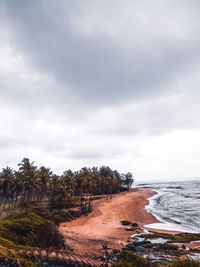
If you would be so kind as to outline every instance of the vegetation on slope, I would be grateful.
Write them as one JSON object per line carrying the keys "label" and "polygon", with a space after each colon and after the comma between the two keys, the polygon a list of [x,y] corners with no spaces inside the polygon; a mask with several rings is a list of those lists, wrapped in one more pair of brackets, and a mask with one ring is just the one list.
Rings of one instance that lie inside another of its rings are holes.
{"label": "vegetation on slope", "polygon": [[[0,265],[7,261],[8,264],[15,266],[36,266],[34,263],[17,254],[17,249],[23,249],[44,248],[53,247],[57,249],[64,247],[64,242],[62,237],[58,231],[58,223],[65,221],[69,221],[80,216],[82,213],[87,214],[91,209],[91,201],[97,198],[101,195],[107,194],[111,197],[113,193],[129,190],[133,182],[132,173],[121,174],[117,171],[104,166],[97,168],[82,168],[80,171],[74,172],[67,170],[60,176],[53,174],[49,168],[35,166],[34,162],[30,162],[26,157],[18,164],[19,168],[16,171],[9,167],[4,168],[0,173],[0,213],[1,217],[0,226]],[[80,205],[80,211],[69,209]]]}
{"label": "vegetation on slope", "polygon": [[148,239],[149,238],[160,238],[169,239],[168,243],[188,243],[192,241],[199,240],[200,240],[200,234],[185,233],[173,234],[161,233],[153,232],[149,234],[144,234],[140,236]]}
{"label": "vegetation on slope", "polygon": [[114,267],[152,267],[153,265],[148,260],[143,258],[144,257],[139,256],[132,252],[128,251],[123,251],[120,255],[117,261],[117,262],[112,265]]}
{"label": "vegetation on slope", "polygon": [[144,257],[139,256],[134,253],[130,251],[123,251],[120,255],[117,261],[117,262],[112,265],[114,267],[200,267],[200,261],[187,258],[183,260],[177,260],[171,263],[165,264],[158,264],[152,263],[148,260],[143,258]]}
{"label": "vegetation on slope", "polygon": [[63,238],[59,233],[57,227],[51,222],[44,219],[33,213],[28,213],[26,214],[19,214],[11,216],[5,220],[0,223],[0,235],[4,238],[13,242],[17,245],[21,245],[44,248],[51,247],[55,247],[59,248],[64,246]]}

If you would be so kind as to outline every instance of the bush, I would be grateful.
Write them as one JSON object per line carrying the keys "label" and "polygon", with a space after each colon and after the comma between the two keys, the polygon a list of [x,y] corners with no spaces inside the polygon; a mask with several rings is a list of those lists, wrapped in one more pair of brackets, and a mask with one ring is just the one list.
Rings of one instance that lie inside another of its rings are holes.
{"label": "bush", "polygon": [[151,267],[156,266],[154,265],[146,259],[140,256],[139,256],[132,252],[128,251],[123,251],[120,255],[117,261],[117,262],[112,265],[114,267]]}
{"label": "bush", "polygon": [[58,228],[53,222],[45,225],[41,225],[36,231],[37,241],[37,246],[46,248],[50,247],[54,247],[58,248],[65,247],[63,238],[61,234],[59,233]]}
{"label": "bush", "polygon": [[53,246],[60,247],[64,246],[64,242],[61,235],[59,233],[56,226],[51,223],[47,220],[40,217],[34,213],[30,213],[26,214],[21,214],[15,215],[2,222],[0,226],[0,235],[5,238],[12,241],[16,244],[21,245],[26,245],[34,247],[48,247]]}
{"label": "bush", "polygon": [[78,211],[70,210],[66,212],[62,211],[54,211],[50,212],[50,211],[44,208],[41,208],[35,207],[34,210],[35,213],[39,216],[47,220],[49,220],[54,221],[57,225],[62,222],[71,221],[73,219],[77,218],[81,216],[81,213]]}
{"label": "bush", "polygon": [[[200,267],[200,261],[196,260],[198,261],[196,261],[192,259],[188,258],[187,259],[175,261],[174,262],[167,265],[167,267]],[[163,267],[165,267],[164,264]]]}
{"label": "bush", "polygon": [[[31,261],[32,260],[26,259],[17,254],[14,249],[9,249],[5,246],[0,245],[0,266],[7,266],[20,267],[18,266],[27,267],[36,267],[38,266]],[[3,240],[3,243],[5,243],[5,240]],[[2,241],[1,239],[0,242]]]}
{"label": "bush", "polygon": [[123,251],[120,255],[116,263],[113,264],[112,267],[200,267],[200,261],[187,258],[183,260],[177,260],[171,263],[166,264],[162,265],[154,263],[152,263],[148,260],[142,257],[137,255],[134,253],[130,251]]}
{"label": "bush", "polygon": [[57,224],[61,223],[62,222],[70,221],[81,216],[81,213],[79,211],[69,210],[68,212],[60,211],[58,211],[52,214],[51,219],[52,220]]}

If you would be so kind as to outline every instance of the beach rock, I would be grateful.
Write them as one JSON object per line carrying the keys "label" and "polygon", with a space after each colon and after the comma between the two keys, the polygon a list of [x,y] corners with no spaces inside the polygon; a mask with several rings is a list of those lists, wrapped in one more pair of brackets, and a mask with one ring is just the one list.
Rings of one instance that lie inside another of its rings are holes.
{"label": "beach rock", "polygon": [[131,250],[126,247],[125,247],[121,249],[123,250],[121,251],[126,251]]}
{"label": "beach rock", "polygon": [[170,260],[165,258],[159,258],[151,261],[154,263],[159,264],[166,264],[170,262]]}
{"label": "beach rock", "polygon": [[120,254],[120,250],[116,249],[112,250],[113,254]]}
{"label": "beach rock", "polygon": [[159,264],[166,264],[170,261],[172,261],[172,260],[163,256],[157,256],[152,253],[149,253],[148,258],[151,262]]}
{"label": "beach rock", "polygon": [[125,228],[126,231],[135,231],[131,228]]}
{"label": "beach rock", "polygon": [[5,267],[20,267],[19,261],[17,260],[13,260],[6,257],[5,258],[1,258],[0,261],[0,266]]}
{"label": "beach rock", "polygon": [[157,244],[153,245],[153,251],[157,251],[168,250],[169,249],[167,245],[163,244]]}
{"label": "beach rock", "polygon": [[146,254],[150,251],[146,248],[141,246],[137,246],[136,248],[135,246],[135,252],[138,254]]}
{"label": "beach rock", "polygon": [[135,246],[143,246],[143,245],[151,243],[150,241],[144,240],[142,241],[135,241],[131,243]]}
{"label": "beach rock", "polygon": [[135,223],[131,223],[131,226],[136,227],[138,227],[139,229],[139,224]]}
{"label": "beach rock", "polygon": [[150,242],[143,245],[145,246],[143,247],[148,248],[152,248],[153,246],[154,245]]}
{"label": "beach rock", "polygon": [[173,251],[177,251],[178,249],[178,247],[170,244],[169,245],[167,244],[153,244],[153,251],[159,251],[168,250],[169,252],[169,250]]}

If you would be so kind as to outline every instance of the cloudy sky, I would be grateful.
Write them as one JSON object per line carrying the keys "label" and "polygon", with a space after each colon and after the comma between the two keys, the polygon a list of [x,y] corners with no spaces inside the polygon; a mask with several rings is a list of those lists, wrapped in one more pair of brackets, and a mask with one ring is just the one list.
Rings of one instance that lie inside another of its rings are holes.
{"label": "cloudy sky", "polygon": [[39,165],[49,166],[58,174],[67,169],[76,170],[84,166],[95,166],[108,165],[122,172],[132,171],[137,181],[145,179],[172,179],[182,177],[200,177],[200,29],[200,2],[196,0],[142,0],[55,0],[1,0],[0,6],[0,167],[11,166],[15,168],[24,157],[28,157]]}

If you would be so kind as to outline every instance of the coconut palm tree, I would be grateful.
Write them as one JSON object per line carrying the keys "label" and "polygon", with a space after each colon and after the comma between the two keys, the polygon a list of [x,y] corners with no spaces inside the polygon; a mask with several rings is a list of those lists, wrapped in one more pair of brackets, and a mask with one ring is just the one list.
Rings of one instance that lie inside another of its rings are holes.
{"label": "coconut palm tree", "polygon": [[22,181],[23,190],[22,199],[22,205],[23,209],[25,206],[28,210],[29,209],[31,208],[30,204],[32,199],[35,199],[35,196],[39,187],[40,180],[38,176],[37,168],[34,164],[34,162],[30,162],[28,158],[24,158],[21,163],[18,164],[19,168],[19,173],[21,177]]}
{"label": "coconut palm tree", "polygon": [[88,209],[87,208],[87,200],[85,200],[85,211],[87,216],[87,212],[91,210],[91,198],[95,191],[96,187],[95,180],[93,174],[91,170],[87,168],[83,168],[82,171],[82,173],[84,176],[82,183],[82,186],[83,190],[86,194],[86,198],[88,198],[89,196]]}
{"label": "coconut palm tree", "polygon": [[51,168],[47,168],[43,166],[38,170],[38,177],[40,180],[39,186],[40,185],[38,192],[38,197],[37,201],[40,206],[41,206],[42,199],[49,193],[50,188],[50,184],[52,173],[50,169]]}
{"label": "coconut palm tree", "polygon": [[55,188],[54,189],[54,200],[57,205],[57,207],[61,208],[65,208],[69,205],[67,205],[71,198],[71,194],[70,193],[69,188],[65,182],[63,178],[62,180],[61,180],[57,183]]}
{"label": "coconut palm tree", "polygon": [[14,198],[13,192],[14,182],[14,172],[12,168],[8,167],[4,168],[3,168],[1,173],[0,174],[0,188],[1,202],[2,210],[4,209],[6,204],[10,205],[8,206],[10,207],[13,202]]}

